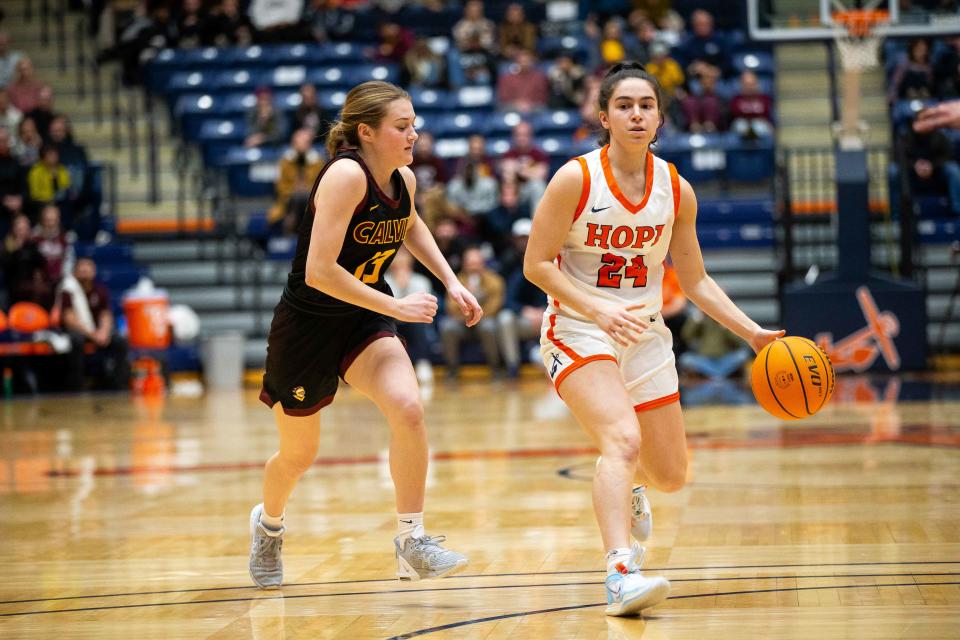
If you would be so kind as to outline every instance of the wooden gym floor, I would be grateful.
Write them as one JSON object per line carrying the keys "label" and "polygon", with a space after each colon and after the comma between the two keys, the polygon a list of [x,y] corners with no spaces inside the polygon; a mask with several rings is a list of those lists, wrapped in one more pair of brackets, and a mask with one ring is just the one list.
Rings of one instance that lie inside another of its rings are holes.
{"label": "wooden gym floor", "polygon": [[580,638],[603,639],[835,638],[930,639],[960,636],[960,380],[841,378],[834,402],[819,415],[798,423],[780,423],[752,404],[718,405],[711,399],[743,400],[744,391],[731,385],[683,390],[691,454],[689,485],[677,494],[651,493],[655,521],[645,567],[672,580],[672,596],[641,620],[604,617],[600,543],[592,513],[589,484],[594,458],[589,443],[542,377],[511,383],[477,381],[435,386],[427,400],[432,456],[426,525],[472,559],[465,573],[445,580],[400,584],[394,580],[392,491],[385,459],[387,429],[372,405],[345,387],[324,414],[321,458],[295,492],[287,513],[284,589],[270,592],[255,590],[247,576],[248,514],[260,493],[262,463],[276,446],[271,414],[256,399],[256,389],[191,398],[144,399],[121,396],[23,398],[0,405],[0,638],[230,638]]}

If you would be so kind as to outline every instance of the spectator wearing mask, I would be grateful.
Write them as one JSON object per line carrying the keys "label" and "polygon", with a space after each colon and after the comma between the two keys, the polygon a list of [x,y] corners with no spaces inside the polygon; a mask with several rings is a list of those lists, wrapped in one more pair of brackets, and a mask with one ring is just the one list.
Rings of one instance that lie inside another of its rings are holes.
{"label": "spectator wearing mask", "polygon": [[[418,379],[421,384],[430,384],[433,379],[432,365],[430,360],[432,349],[431,345],[435,342],[435,334],[433,325],[428,323],[409,323],[397,321],[397,328],[404,341]],[[427,293],[433,296],[433,290],[430,280],[425,276],[414,271],[414,259],[406,247],[401,247],[394,258],[385,278],[394,296],[399,299],[415,293]]]}
{"label": "spectator wearing mask", "polygon": [[96,265],[92,259],[84,257],[77,259],[72,278],[66,279],[61,290],[59,302],[63,328],[70,334],[72,346],[69,356],[66,376],[68,388],[72,390],[82,390],[85,371],[85,345],[92,344],[96,350],[95,356],[103,360],[104,382],[108,389],[125,389],[129,378],[129,365],[127,359],[128,348],[125,339],[117,335],[115,319],[111,309],[110,296],[106,286],[96,280],[97,270]]}
{"label": "spectator wearing mask", "polygon": [[506,292],[504,305],[497,317],[501,352],[506,369],[507,377],[512,379],[518,376],[521,363],[521,350],[522,342],[539,338],[547,299],[542,290],[528,281],[523,273],[523,259],[532,223],[530,219],[524,218],[514,222],[512,229],[513,252],[510,261],[505,263],[501,272],[505,282]]}
{"label": "spectator wearing mask", "polygon": [[256,90],[256,102],[252,110],[247,115],[247,128],[248,134],[244,144],[247,148],[281,143],[286,135],[286,122],[284,116],[274,106],[272,93],[268,88],[262,87]]}
{"label": "spectator wearing mask", "polygon": [[448,378],[452,380],[459,377],[461,343],[466,339],[480,339],[486,362],[494,371],[499,367],[499,354],[497,342],[497,315],[502,307],[504,298],[504,283],[501,276],[486,266],[482,251],[478,247],[467,248],[463,255],[463,267],[458,276],[459,281],[475,296],[483,311],[483,317],[480,322],[472,327],[465,327],[459,305],[448,297],[446,304],[447,315],[440,319],[440,333],[444,356],[448,369]]}
{"label": "spectator wearing mask", "polygon": [[293,134],[290,147],[284,154],[279,163],[279,174],[276,184],[276,200],[268,213],[268,221],[273,228],[278,229],[285,235],[290,236],[296,233],[305,210],[309,203],[309,197],[315,181],[324,164],[323,156],[312,148],[313,134],[309,129],[299,129]]}
{"label": "spectator wearing mask", "polygon": [[528,112],[544,108],[547,104],[550,96],[549,83],[546,75],[536,65],[536,60],[533,54],[525,50],[521,50],[517,55],[515,64],[511,66],[511,70],[499,78],[497,88],[498,107],[502,110],[510,110],[522,112]]}

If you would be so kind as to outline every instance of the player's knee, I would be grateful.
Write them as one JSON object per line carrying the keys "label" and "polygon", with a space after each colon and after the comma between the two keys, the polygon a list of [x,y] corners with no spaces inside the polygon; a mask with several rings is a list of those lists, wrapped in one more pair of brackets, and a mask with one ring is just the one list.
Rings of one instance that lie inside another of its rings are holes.
{"label": "player's knee", "polygon": [[291,474],[301,475],[307,471],[312,465],[316,458],[318,451],[316,447],[307,447],[293,451],[281,452],[280,456],[283,461],[286,468]]}
{"label": "player's knee", "polygon": [[684,460],[658,472],[653,480],[655,487],[660,491],[668,493],[676,492],[680,490],[685,486],[687,466]]}
{"label": "player's knee", "polygon": [[602,447],[602,456],[605,458],[610,457],[614,457],[628,462],[634,464],[639,456],[641,439],[638,431],[634,424],[625,427],[611,429],[609,434],[604,440]]}
{"label": "player's knee", "polygon": [[419,429],[423,427],[424,421],[424,411],[422,403],[418,397],[410,397],[408,396],[391,400],[389,412],[391,424],[407,429]]}

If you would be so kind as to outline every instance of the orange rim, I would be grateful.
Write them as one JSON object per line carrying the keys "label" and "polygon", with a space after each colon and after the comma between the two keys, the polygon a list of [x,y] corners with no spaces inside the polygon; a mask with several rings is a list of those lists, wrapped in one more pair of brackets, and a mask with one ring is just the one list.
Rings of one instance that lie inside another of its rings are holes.
{"label": "orange rim", "polygon": [[833,12],[832,17],[835,23],[844,26],[851,36],[860,37],[866,36],[878,25],[889,23],[889,12],[885,10],[875,9],[851,9],[849,10],[837,11]]}

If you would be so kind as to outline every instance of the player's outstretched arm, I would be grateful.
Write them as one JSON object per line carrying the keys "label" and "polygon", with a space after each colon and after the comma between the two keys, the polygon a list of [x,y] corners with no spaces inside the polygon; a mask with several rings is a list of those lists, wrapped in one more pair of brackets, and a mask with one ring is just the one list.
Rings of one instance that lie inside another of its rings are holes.
{"label": "player's outstretched arm", "polygon": [[739,309],[727,295],[706,272],[696,231],[697,200],[692,187],[685,179],[680,178],[680,204],[678,214],[673,226],[670,253],[681,288],[688,299],[710,316],[748,343],[756,352],[768,343],[783,335],[783,331],[770,331],[762,328]]}

